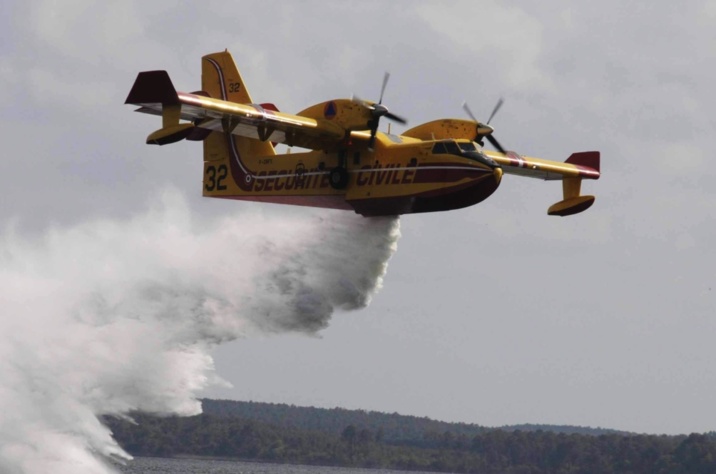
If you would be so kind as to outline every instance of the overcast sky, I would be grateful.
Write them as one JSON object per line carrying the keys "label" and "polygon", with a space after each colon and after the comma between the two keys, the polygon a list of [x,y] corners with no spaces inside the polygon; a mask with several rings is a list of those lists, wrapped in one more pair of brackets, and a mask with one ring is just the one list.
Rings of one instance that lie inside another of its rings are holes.
{"label": "overcast sky", "polygon": [[[123,103],[138,71],[166,68],[179,91],[199,89],[201,55],[229,48],[254,99],[291,113],[332,98],[360,97],[377,100],[384,71],[392,73],[383,103],[414,125],[437,118],[464,117],[460,104],[466,99],[477,116],[485,119],[500,96],[507,101],[492,123],[502,144],[523,154],[562,161],[575,151],[601,150],[602,179],[583,183],[583,192],[598,196],[591,210],[569,218],[547,217],[547,207],[561,199],[561,184],[506,175],[497,193],[479,205],[464,210],[401,217],[401,237],[381,289],[366,310],[336,313],[319,338],[296,335],[255,336],[222,345],[215,352],[217,372],[234,388],[212,388],[206,396],[313,406],[375,410],[493,426],[522,423],[585,425],[652,433],[683,433],[716,430],[713,396],[716,391],[716,297],[714,119],[716,72],[716,2],[555,2],[397,1],[329,2],[110,2],[7,1],[0,19],[0,88],[2,139],[0,222],[28,238],[102,218],[121,220],[148,208],[162,189],[177,188],[198,220],[258,211],[269,222],[289,215],[285,207],[201,198],[201,146],[191,142],[152,148],[143,143],[160,119],[135,113]],[[292,208],[290,214],[308,219],[324,211]]]}

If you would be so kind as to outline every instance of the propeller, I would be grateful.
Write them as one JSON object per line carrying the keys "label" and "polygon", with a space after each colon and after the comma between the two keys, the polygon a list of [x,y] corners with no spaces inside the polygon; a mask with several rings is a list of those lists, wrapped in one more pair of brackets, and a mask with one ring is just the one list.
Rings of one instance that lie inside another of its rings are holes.
{"label": "propeller", "polygon": [[386,72],[383,79],[379,101],[378,103],[372,103],[368,101],[365,101],[354,95],[352,100],[360,104],[370,111],[371,117],[369,123],[370,133],[369,148],[373,149],[380,119],[381,117],[385,117],[395,122],[405,125],[407,120],[389,111],[387,107],[382,104],[384,93],[386,89],[390,74]]}
{"label": "propeller", "polygon": [[493,110],[487,122],[488,126],[492,119],[496,114],[502,106],[505,100],[501,97],[498,101]]}
{"label": "propeller", "polygon": [[507,154],[507,152],[492,134],[494,132],[494,128],[489,124],[504,103],[504,99],[500,98],[495,106],[486,123],[482,123],[478,121],[466,102],[463,103],[463,108],[470,118],[477,123],[476,137],[476,141],[482,145],[483,145],[482,138],[486,138],[494,148],[495,147],[500,153]]}

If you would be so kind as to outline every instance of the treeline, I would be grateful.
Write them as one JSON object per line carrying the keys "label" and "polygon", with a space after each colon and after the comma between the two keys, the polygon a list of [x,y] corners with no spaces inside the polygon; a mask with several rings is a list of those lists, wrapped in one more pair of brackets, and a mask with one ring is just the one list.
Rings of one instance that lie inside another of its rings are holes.
{"label": "treeline", "polygon": [[[202,399],[204,414],[226,417],[235,417],[267,423],[282,427],[321,431],[339,435],[347,425],[361,426],[377,432],[382,432],[385,440],[391,442],[414,441],[422,438],[425,432],[443,432],[448,431],[456,435],[464,435],[472,437],[492,429],[480,425],[463,423],[451,423],[434,420],[428,418],[361,410],[350,410],[339,408],[330,409],[258,402]],[[500,428],[507,431],[545,431],[586,434],[627,434],[615,430],[569,426],[545,425],[526,425],[505,426]]]}
{"label": "treeline", "polygon": [[223,417],[236,417],[247,420],[252,420],[277,426],[302,430],[317,431],[339,435],[349,425],[358,426],[382,433],[382,439],[391,442],[413,441],[422,438],[423,433],[432,431],[437,432],[449,431],[453,433],[471,436],[487,431],[487,428],[477,425],[461,423],[448,423],[425,418],[360,410],[350,410],[338,408],[328,409],[256,402],[202,399],[203,413]]}
{"label": "treeline", "polygon": [[270,462],[469,473],[536,473],[644,473],[671,474],[716,472],[716,436],[710,434],[682,436],[630,435],[610,434],[592,435],[557,433],[539,430],[534,432],[485,429],[473,435],[449,430],[427,430],[413,439],[390,440],[383,430],[350,424],[336,432],[286,427],[235,416],[206,414],[184,418],[175,417],[163,418],[140,414],[133,416],[135,423],[112,418],[105,420],[121,445],[133,455],[156,456],[211,456]]}

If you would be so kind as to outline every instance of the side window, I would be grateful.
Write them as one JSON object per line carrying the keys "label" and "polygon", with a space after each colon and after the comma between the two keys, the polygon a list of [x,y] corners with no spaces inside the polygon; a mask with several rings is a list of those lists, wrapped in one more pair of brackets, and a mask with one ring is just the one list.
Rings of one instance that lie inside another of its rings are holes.
{"label": "side window", "polygon": [[457,143],[453,142],[454,141],[450,141],[445,143],[445,146],[447,150],[447,153],[456,155],[460,155],[461,153]]}
{"label": "side window", "polygon": [[432,153],[435,154],[446,154],[447,152],[444,142],[438,142],[433,146]]}

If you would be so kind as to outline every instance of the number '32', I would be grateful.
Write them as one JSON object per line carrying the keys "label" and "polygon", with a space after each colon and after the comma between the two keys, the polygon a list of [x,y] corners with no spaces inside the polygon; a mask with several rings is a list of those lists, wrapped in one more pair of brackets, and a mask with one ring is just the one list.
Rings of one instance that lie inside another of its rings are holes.
{"label": "number '32'", "polygon": [[224,183],[228,173],[227,166],[223,164],[216,167],[211,165],[206,168],[204,189],[210,192],[215,190],[219,191],[226,190],[227,187]]}

